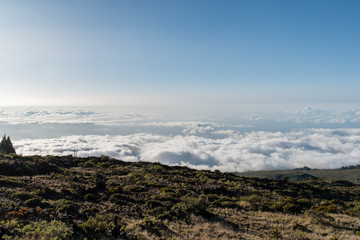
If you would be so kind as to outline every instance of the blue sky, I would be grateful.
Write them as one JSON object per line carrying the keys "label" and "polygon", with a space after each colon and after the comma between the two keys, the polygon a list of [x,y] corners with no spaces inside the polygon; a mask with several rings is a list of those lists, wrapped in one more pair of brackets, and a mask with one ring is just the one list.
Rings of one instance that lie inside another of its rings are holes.
{"label": "blue sky", "polygon": [[0,78],[1,84],[0,105],[110,105],[133,106],[210,106],[214,104],[221,107],[252,103],[359,103],[360,71],[360,22],[360,1],[333,1],[329,0],[307,1],[254,0],[248,1],[192,1],[188,0],[170,1],[37,1],[9,1],[0,2]]}

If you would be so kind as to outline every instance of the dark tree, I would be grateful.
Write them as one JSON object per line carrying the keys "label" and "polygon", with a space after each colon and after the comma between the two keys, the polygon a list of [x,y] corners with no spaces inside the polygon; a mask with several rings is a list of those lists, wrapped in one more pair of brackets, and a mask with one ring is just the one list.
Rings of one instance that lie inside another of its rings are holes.
{"label": "dark tree", "polygon": [[6,135],[4,135],[1,142],[0,143],[0,152],[3,153],[8,154],[12,153],[16,153],[16,152],[12,144],[11,140],[9,136],[7,138]]}

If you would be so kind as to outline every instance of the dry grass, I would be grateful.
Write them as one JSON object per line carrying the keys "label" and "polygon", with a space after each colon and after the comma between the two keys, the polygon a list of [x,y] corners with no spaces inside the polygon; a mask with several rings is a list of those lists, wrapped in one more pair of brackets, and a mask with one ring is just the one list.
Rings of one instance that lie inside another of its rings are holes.
{"label": "dry grass", "polygon": [[[303,214],[295,215],[287,214],[256,211],[235,211],[232,209],[212,209],[217,216],[216,218],[208,219],[200,216],[192,215],[191,220],[192,224],[186,224],[182,221],[168,221],[164,222],[170,232],[169,239],[178,240],[191,239],[198,240],[221,239],[247,239],[251,240],[264,239],[287,239],[291,240],[318,239],[346,239],[350,240],[355,239],[360,239],[360,236],[355,235],[354,229],[360,225],[360,219],[341,214],[329,214],[334,220],[329,224],[322,224],[318,222],[311,216],[307,216]],[[149,239],[160,239],[146,231],[141,231],[142,235]],[[134,223],[134,227],[139,223]]]}

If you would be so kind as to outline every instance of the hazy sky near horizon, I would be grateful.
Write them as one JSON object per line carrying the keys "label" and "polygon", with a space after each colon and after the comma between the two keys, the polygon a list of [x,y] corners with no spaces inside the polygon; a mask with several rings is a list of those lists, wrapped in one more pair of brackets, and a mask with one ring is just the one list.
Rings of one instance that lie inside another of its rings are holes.
{"label": "hazy sky near horizon", "polygon": [[116,1],[47,1],[43,0],[25,1],[0,1],[0,78],[1,84],[0,105],[92,105],[159,106],[214,105],[223,106],[252,103],[359,103],[360,51],[360,1],[352,0],[285,1],[281,0],[201,1],[182,0],[172,1],[159,0],[149,1],[132,0]]}

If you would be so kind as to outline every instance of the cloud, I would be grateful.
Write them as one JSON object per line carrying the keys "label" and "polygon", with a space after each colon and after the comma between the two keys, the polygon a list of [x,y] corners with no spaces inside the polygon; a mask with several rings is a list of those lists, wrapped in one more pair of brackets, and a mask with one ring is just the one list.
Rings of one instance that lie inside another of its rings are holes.
{"label": "cloud", "polygon": [[103,111],[86,110],[53,108],[45,109],[47,108],[38,108],[32,107],[22,108],[18,107],[10,108],[9,107],[4,110],[0,110],[0,121],[6,122],[10,124],[27,124],[36,123],[40,124],[51,123],[63,124],[90,123],[102,125],[115,125],[127,123],[131,123],[134,124],[140,121],[146,121],[151,120],[153,116],[146,116],[142,114],[138,113],[109,112]]}
{"label": "cloud", "polygon": [[[153,134],[184,135],[192,135],[215,138],[226,138],[235,135],[240,131],[290,131],[294,129],[313,128],[355,128],[360,127],[360,110],[356,109],[334,111],[305,108],[293,111],[286,111],[262,113],[250,113],[231,117],[217,118],[202,116],[197,117],[163,114],[128,112],[122,112],[115,109],[96,108],[95,109],[85,109],[29,107],[27,108],[15,107],[9,108],[0,109],[0,123],[3,133],[11,134],[14,138],[19,139],[28,137],[33,138],[54,137],[58,137],[71,134],[127,134],[139,132],[144,132]],[[28,129],[36,129],[32,131]]]}
{"label": "cloud", "polygon": [[166,136],[142,133],[127,135],[106,136],[90,135],[79,136],[79,135],[47,139],[25,139],[14,142],[17,152],[26,155],[32,155],[36,154],[45,155],[51,154],[58,155],[75,154],[79,156],[104,155],[127,161],[140,161],[160,162],[165,164],[187,166],[199,169],[218,169],[224,171],[239,171],[281,169],[290,169],[298,167],[307,166],[314,168],[335,168],[348,165],[360,164],[360,129],[307,129],[283,133],[258,131],[241,134],[235,133],[219,139],[190,135]]}
{"label": "cloud", "polygon": [[204,134],[215,131],[214,130],[214,127],[218,127],[218,124],[203,123],[197,122],[199,123],[194,122],[192,123],[188,123],[183,131],[183,133],[193,135],[200,134]]}
{"label": "cloud", "polygon": [[283,120],[291,120],[297,122],[304,122],[321,123],[340,124],[360,122],[360,113],[359,109],[331,110],[315,109],[308,107],[299,109],[292,111],[284,112],[285,115]]}
{"label": "cloud", "polygon": [[[298,130],[278,132],[271,126],[267,128],[266,122],[260,122],[265,119],[252,116],[253,120],[242,123],[240,119],[214,122],[210,121],[200,121],[192,118],[188,121],[163,115],[132,113],[110,112],[89,110],[28,108],[21,108],[13,109],[7,108],[0,111],[0,123],[3,130],[9,129],[18,134],[10,133],[13,138],[22,140],[14,141],[17,152],[26,155],[62,155],[75,154],[79,156],[104,155],[127,161],[142,161],[161,162],[165,164],[187,166],[200,169],[217,169],[225,171],[241,171],[271,169],[290,169],[306,165],[313,168],[333,168],[349,165],[359,164],[360,154],[360,130],[355,128],[317,129],[299,128],[308,125],[298,125]],[[285,125],[282,121],[298,121],[318,123],[331,123],[336,122],[340,127],[344,123],[355,123],[360,122],[360,110],[346,110],[332,112],[307,108],[289,113],[284,112],[276,116],[277,125]],[[22,139],[21,134],[35,139]],[[246,124],[255,124],[253,128]],[[294,129],[291,124],[288,129]],[[266,131],[259,131],[264,129],[271,129]],[[72,125],[68,123],[77,123]]]}

